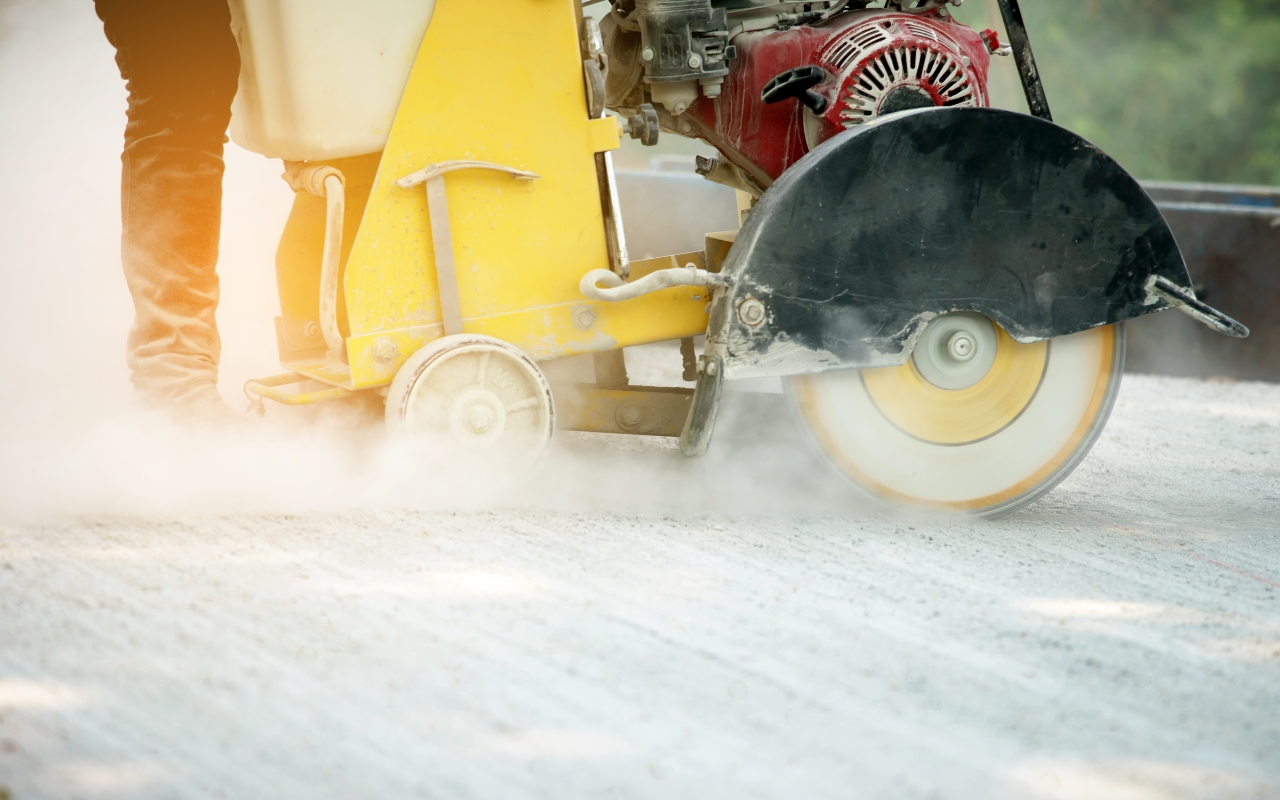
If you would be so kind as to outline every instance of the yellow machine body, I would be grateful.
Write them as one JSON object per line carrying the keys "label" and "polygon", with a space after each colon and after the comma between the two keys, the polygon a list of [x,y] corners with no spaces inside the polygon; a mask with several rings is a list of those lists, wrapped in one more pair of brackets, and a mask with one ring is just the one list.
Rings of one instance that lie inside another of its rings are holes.
{"label": "yellow machine body", "polygon": [[[444,180],[463,331],[502,338],[539,361],[697,335],[706,330],[709,291],[695,287],[675,287],[619,303],[587,301],[578,288],[583,275],[592,269],[627,269],[611,251],[608,235],[609,160],[597,156],[619,147],[621,127],[615,118],[590,118],[580,42],[581,14],[577,0],[504,0],[501,11],[477,25],[474,6],[461,0],[438,0],[383,153],[328,162],[345,176],[346,198],[338,320],[345,347],[345,360],[332,357],[318,333],[321,258],[325,233],[325,198],[299,192],[276,259],[282,312],[277,326],[282,365],[294,373],[350,391],[387,386],[409,355],[444,334],[443,311],[428,193],[421,184],[404,189],[395,182],[436,163],[479,161],[536,174],[535,180],[517,180],[502,172],[478,168],[450,172]],[[673,264],[669,257],[629,264],[631,279]],[[679,255],[677,264],[703,266],[701,253]]]}

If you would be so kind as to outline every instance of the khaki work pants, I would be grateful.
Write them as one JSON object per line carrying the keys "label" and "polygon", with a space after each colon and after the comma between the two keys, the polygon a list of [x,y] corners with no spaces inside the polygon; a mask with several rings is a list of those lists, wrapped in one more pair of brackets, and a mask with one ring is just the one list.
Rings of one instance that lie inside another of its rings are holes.
{"label": "khaki work pants", "polygon": [[127,360],[137,400],[146,405],[172,405],[215,398],[221,344],[214,319],[220,288],[216,272],[224,165],[223,149],[239,72],[239,52],[231,30],[226,0],[94,0],[129,93],[122,162],[122,256],[124,272],[135,307],[135,320],[127,340]]}

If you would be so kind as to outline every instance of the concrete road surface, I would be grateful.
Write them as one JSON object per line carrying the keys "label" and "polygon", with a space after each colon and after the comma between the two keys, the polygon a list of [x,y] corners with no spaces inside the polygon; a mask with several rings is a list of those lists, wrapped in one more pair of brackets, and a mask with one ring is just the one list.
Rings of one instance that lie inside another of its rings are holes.
{"label": "concrete road surface", "polygon": [[[341,486],[368,472],[396,474],[373,456],[323,489],[329,511],[273,512],[252,487],[285,499],[292,462],[233,457],[206,476],[222,505],[194,491],[174,501],[185,468],[158,449],[156,512],[131,516],[109,502],[142,503],[141,491],[86,453],[8,480],[29,498],[63,475],[67,498],[97,498],[53,523],[55,508],[5,496],[29,521],[0,526],[0,781],[14,800],[41,798],[1121,798],[1126,799],[1280,797],[1280,387],[1129,377],[1105,436],[1077,473],[1037,506],[996,522],[896,518],[850,505],[819,476],[745,452],[689,466],[667,440],[566,436],[540,475],[482,497],[415,476],[395,492],[421,488],[416,504]],[[200,513],[165,512],[166,500],[203,509]],[[304,492],[281,504],[325,505]]]}

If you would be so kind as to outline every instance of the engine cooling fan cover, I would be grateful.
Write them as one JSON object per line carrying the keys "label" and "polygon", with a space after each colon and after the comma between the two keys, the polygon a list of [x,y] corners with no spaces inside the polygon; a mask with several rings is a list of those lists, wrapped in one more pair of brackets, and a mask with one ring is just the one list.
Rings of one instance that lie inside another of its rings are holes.
{"label": "engine cooling fan cover", "polygon": [[875,118],[898,111],[929,106],[987,107],[986,79],[987,53],[963,43],[947,29],[959,26],[924,16],[896,14],[874,17],[850,28],[831,40],[820,55],[820,64],[840,81],[834,100],[823,115],[834,130],[851,128]]}

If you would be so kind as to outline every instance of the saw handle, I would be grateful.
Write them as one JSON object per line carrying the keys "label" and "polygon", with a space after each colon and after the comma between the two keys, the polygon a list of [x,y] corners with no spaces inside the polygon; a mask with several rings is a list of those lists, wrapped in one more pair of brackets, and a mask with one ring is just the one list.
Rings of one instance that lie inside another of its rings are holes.
{"label": "saw handle", "polygon": [[811,89],[826,79],[827,75],[821,68],[814,66],[806,66],[788,70],[772,78],[763,88],[761,98],[764,103],[771,104],[787,99],[794,98],[815,114],[822,114],[827,108],[829,100]]}
{"label": "saw handle", "polygon": [[729,276],[702,270],[691,263],[682,268],[678,267],[657,270],[629,283],[610,270],[597,269],[587,272],[580,281],[579,290],[587,298],[598,301],[618,302],[676,286],[707,286],[718,287],[731,286],[734,280]]}

